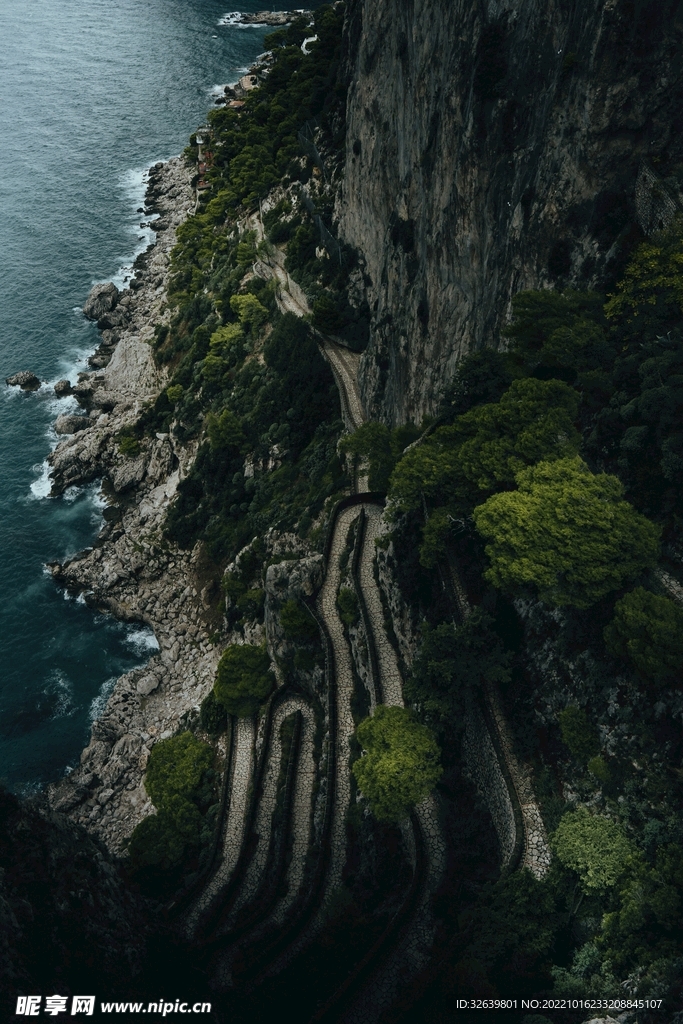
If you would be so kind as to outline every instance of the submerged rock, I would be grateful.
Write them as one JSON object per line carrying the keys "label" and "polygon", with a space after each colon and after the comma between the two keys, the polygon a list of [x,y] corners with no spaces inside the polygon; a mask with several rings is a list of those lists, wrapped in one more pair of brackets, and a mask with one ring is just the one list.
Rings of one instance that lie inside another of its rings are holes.
{"label": "submerged rock", "polygon": [[90,292],[85,302],[82,310],[85,316],[91,320],[98,320],[114,309],[118,302],[119,296],[119,289],[111,282],[101,284],[96,284]]}
{"label": "submerged rock", "polygon": [[22,390],[29,391],[37,390],[42,385],[40,380],[32,371],[21,371],[5,379],[8,386],[19,386]]}

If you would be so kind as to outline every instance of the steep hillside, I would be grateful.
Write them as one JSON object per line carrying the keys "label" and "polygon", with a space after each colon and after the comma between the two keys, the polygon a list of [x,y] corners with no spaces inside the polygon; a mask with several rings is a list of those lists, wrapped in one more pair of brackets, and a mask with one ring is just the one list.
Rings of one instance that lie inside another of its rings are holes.
{"label": "steep hillside", "polygon": [[371,343],[360,367],[364,402],[376,417],[395,425],[434,411],[443,379],[451,376],[463,355],[482,346],[498,346],[501,323],[508,315],[511,296],[521,289],[566,284],[587,288],[615,280],[623,264],[623,249],[631,247],[651,214],[649,189],[636,204],[636,183],[644,160],[665,178],[676,174],[683,156],[681,129],[683,6],[676,0],[657,3],[638,0],[508,0],[498,3],[455,0],[351,0],[347,32],[348,126],[344,196],[338,208],[341,235],[363,255],[366,295],[373,313]]}

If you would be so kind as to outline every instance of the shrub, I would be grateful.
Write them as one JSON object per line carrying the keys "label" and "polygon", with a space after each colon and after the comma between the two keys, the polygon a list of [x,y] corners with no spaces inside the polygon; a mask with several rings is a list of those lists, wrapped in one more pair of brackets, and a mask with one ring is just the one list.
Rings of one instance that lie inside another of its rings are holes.
{"label": "shrub", "polygon": [[166,394],[170,403],[173,405],[177,404],[183,396],[184,392],[184,388],[179,384],[169,386],[166,390]]}
{"label": "shrub", "polygon": [[418,723],[406,708],[378,705],[373,716],[366,719],[357,727],[356,736],[365,753],[353,766],[353,773],[376,818],[381,821],[398,821],[404,818],[411,806],[421,801],[431,790],[441,775],[440,750],[432,733],[427,727]]}
{"label": "shrub", "polygon": [[603,890],[614,887],[630,865],[636,852],[618,824],[608,818],[592,814],[583,806],[576,810],[568,812],[563,816],[551,840],[551,846],[563,866],[577,872],[582,887],[586,892]]}
{"label": "shrub", "polygon": [[615,655],[629,658],[637,669],[649,682],[661,685],[683,682],[683,609],[668,597],[656,595],[639,586],[616,603],[613,620],[603,631],[608,649]]}
{"label": "shrub", "polygon": [[598,729],[588,718],[585,711],[571,704],[558,715],[561,733],[563,741],[573,755],[584,765],[600,751],[600,741]]}
{"label": "shrub", "polygon": [[217,736],[225,732],[227,725],[227,713],[224,706],[217,700],[214,692],[212,689],[203,700],[200,707],[200,725],[210,736]]}
{"label": "shrub", "polygon": [[349,627],[356,625],[360,617],[358,601],[355,591],[348,588],[341,588],[337,597],[337,604],[342,622]]}
{"label": "shrub", "polygon": [[505,683],[509,681],[512,655],[505,651],[500,637],[493,629],[493,620],[480,608],[474,608],[472,613],[462,625],[455,627],[450,623],[443,623],[432,629],[425,627],[422,643],[406,684],[405,694],[418,708],[421,715],[434,727],[444,728],[451,734],[463,727],[465,711],[474,691],[478,690],[482,681]]}
{"label": "shrub", "polygon": [[478,532],[489,541],[485,550],[492,563],[485,575],[494,585],[502,588],[535,585],[543,602],[587,608],[657,561],[660,529],[622,500],[623,488],[617,477],[606,474],[593,475],[581,459],[577,458],[543,462],[516,475],[518,491],[495,494],[473,512]]}
{"label": "shrub", "polygon": [[156,814],[148,816],[137,825],[128,841],[127,849],[131,859],[131,866],[135,869],[150,867],[157,867],[163,870],[171,870],[179,866],[190,849],[199,844],[199,832],[202,820],[199,810],[193,803],[178,794],[169,798]]}
{"label": "shrub", "polygon": [[309,644],[316,643],[320,637],[317,625],[310,613],[304,608],[300,602],[294,599],[289,599],[282,607],[280,613],[280,621],[287,639],[297,643]]}
{"label": "shrub", "polygon": [[257,713],[261,704],[268,698],[275,685],[275,678],[270,668],[270,659],[265,647],[244,644],[230,646],[224,651],[218,666],[214,690],[217,699],[225,708],[228,713],[241,717],[248,717]]}
{"label": "shrub", "polygon": [[187,731],[181,734],[159,742],[152,748],[147,765],[145,777],[145,788],[155,806],[160,809],[172,797],[179,796],[190,800],[198,792],[205,772],[209,770],[213,762],[214,752],[210,746],[196,739],[191,732]]}
{"label": "shrub", "polygon": [[119,437],[118,445],[118,449],[121,454],[127,457],[133,458],[139,454],[141,449],[140,442],[133,436],[127,434]]}

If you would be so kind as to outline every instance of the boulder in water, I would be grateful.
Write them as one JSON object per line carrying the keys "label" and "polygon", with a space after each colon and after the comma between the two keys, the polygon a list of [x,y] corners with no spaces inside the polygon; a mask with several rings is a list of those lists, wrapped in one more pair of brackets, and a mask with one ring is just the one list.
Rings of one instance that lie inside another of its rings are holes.
{"label": "boulder in water", "polygon": [[21,371],[5,379],[8,386],[19,386],[22,390],[29,391],[34,391],[41,387],[41,381],[32,371]]}
{"label": "boulder in water", "polygon": [[66,379],[62,379],[55,384],[54,389],[55,395],[59,398],[68,396],[72,394],[72,389],[70,381]]}
{"label": "boulder in water", "polygon": [[111,282],[101,284],[96,284],[89,294],[83,307],[83,313],[89,319],[94,320],[98,320],[106,314],[112,311],[118,303],[119,293],[118,288]]}

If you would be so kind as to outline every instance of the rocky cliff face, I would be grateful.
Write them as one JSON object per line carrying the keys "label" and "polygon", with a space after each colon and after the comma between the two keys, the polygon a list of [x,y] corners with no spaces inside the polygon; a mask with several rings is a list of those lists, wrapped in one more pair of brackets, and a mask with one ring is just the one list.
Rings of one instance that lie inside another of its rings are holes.
{"label": "rocky cliff face", "polygon": [[[360,367],[363,397],[370,414],[393,424],[419,418],[435,408],[441,388],[468,350],[498,344],[512,295],[522,288],[556,286],[599,287],[614,280],[625,252],[652,224],[652,181],[662,181],[667,194],[678,191],[676,173],[683,160],[683,3],[673,0],[351,0],[346,27],[348,96],[346,177],[338,208],[341,235],[360,251],[365,271],[365,290],[373,315],[371,342]],[[640,217],[635,194],[640,173]]]}

